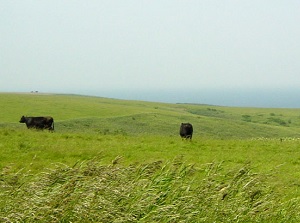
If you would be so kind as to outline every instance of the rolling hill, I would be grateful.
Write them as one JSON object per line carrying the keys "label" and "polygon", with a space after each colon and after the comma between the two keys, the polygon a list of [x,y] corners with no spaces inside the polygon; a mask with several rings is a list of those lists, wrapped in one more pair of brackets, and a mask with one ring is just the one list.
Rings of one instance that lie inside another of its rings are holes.
{"label": "rolling hill", "polygon": [[193,104],[175,104],[121,100],[105,98],[76,95],[48,94],[40,94],[0,93],[1,110],[0,117],[0,126],[11,128],[27,128],[18,122],[22,115],[31,116],[39,116],[50,115],[54,117],[55,121],[55,131],[62,132],[90,132],[106,134],[119,134],[137,135],[141,134],[158,135],[177,135],[180,123],[183,122],[189,122],[193,124],[195,136],[203,137],[226,138],[245,138],[266,137],[270,138],[285,137],[300,137],[300,109],[253,108],[226,107],[209,105]]}

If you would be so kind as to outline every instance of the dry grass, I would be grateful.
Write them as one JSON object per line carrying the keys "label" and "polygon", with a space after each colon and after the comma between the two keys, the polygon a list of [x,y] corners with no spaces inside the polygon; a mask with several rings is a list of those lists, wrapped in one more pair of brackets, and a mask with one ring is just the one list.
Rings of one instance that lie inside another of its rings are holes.
{"label": "dry grass", "polygon": [[[197,169],[193,166],[184,164],[179,160],[169,163],[156,162],[147,164],[124,167],[118,164],[119,156],[109,165],[104,165],[94,160],[78,164],[72,167],[58,164],[53,168],[37,175],[31,176],[21,172],[14,174],[2,172],[0,176],[0,222],[7,222],[288,222],[298,222],[300,218],[298,204],[298,200],[294,200],[282,204],[271,189],[264,184],[264,176],[252,173],[249,165],[222,175],[221,166],[213,163],[204,165]],[[201,179],[195,178],[195,176],[203,175]]]}

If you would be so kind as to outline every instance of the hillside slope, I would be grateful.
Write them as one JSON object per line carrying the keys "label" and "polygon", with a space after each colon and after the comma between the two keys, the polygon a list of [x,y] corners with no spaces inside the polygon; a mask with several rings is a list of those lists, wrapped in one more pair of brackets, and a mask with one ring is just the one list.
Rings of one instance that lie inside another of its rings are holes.
{"label": "hillside slope", "polygon": [[0,95],[1,110],[0,115],[0,126],[8,128],[26,128],[25,125],[18,122],[22,115],[31,116],[39,116],[50,115],[54,117],[55,121],[55,131],[60,132],[86,132],[106,134],[120,134],[137,135],[141,134],[160,135],[178,135],[179,126],[181,122],[189,122],[193,124],[195,137],[238,138],[269,137],[300,137],[300,109],[280,109],[224,107],[207,105],[175,104],[135,101],[131,101],[94,97],[75,95],[41,94],[24,94],[2,93]]}

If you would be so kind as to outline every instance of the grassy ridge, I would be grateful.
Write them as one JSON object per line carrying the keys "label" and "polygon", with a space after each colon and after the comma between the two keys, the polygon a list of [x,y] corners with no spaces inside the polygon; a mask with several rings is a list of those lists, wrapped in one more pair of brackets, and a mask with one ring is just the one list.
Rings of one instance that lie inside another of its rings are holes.
{"label": "grassy ridge", "polygon": [[[299,205],[300,190],[299,109],[235,108],[201,105],[153,103],[71,95],[8,94],[0,94],[1,111],[0,118],[0,221],[43,222],[85,222],[96,220],[126,222],[174,222],[178,221],[195,222],[230,222],[234,221],[249,222],[298,222],[300,218]],[[22,115],[52,115],[55,120],[55,132],[27,130],[24,124],[17,123]],[[192,141],[182,141],[178,133],[180,122],[193,122],[195,133]]]}

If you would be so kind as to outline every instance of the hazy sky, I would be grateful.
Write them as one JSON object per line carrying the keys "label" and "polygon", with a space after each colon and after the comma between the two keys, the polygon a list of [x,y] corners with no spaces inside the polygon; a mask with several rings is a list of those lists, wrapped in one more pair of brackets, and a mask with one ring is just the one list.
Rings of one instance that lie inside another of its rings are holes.
{"label": "hazy sky", "polygon": [[180,92],[184,94],[192,90],[198,91],[231,90],[272,90],[300,89],[300,0],[294,0],[171,0],[153,0],[149,1],[139,0],[91,0],[87,1],[63,0],[38,0],[34,1],[22,0],[0,0],[0,91],[30,91],[93,94],[118,97],[117,92],[156,92],[156,96],[163,92]]}

